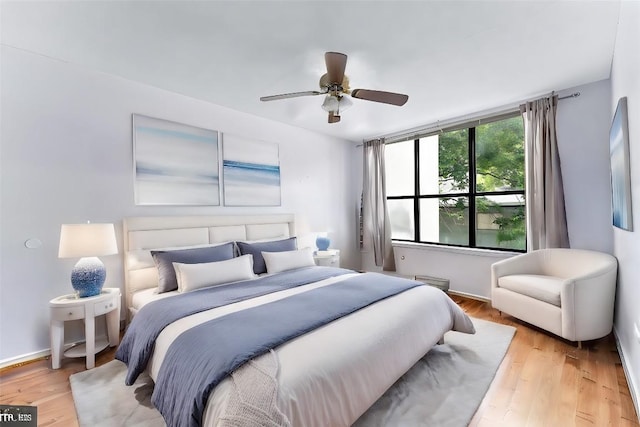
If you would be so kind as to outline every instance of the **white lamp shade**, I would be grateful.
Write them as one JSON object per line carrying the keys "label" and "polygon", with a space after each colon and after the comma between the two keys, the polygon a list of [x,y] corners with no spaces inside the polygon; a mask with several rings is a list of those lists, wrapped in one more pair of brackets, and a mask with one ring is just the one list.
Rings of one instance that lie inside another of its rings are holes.
{"label": "white lamp shade", "polygon": [[333,95],[327,95],[322,105],[322,107],[325,111],[330,112],[334,112],[338,111],[339,107],[339,101],[337,97]]}
{"label": "white lamp shade", "polygon": [[342,112],[346,110],[352,106],[353,104],[353,102],[346,96],[342,96],[339,100],[339,110]]}
{"label": "white lamp shade", "polygon": [[89,223],[85,224],[62,224],[61,231],[58,258],[69,258],[92,257],[115,254],[118,254],[114,225],[106,223]]}
{"label": "white lamp shade", "polygon": [[350,101],[348,97],[344,96],[339,97],[330,94],[325,97],[324,103],[323,101],[322,107],[325,111],[330,112],[338,113],[347,109],[353,105],[352,101]]}

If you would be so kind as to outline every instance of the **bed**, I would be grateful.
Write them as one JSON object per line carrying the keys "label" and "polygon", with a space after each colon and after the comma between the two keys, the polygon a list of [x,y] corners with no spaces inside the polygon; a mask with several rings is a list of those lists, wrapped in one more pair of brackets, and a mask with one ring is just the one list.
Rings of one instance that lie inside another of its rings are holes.
{"label": "bed", "polygon": [[[168,313],[167,327],[158,325],[148,358],[139,364],[154,379],[161,406],[185,398],[189,404],[191,396],[172,383],[174,376],[193,375],[187,382],[194,383],[207,375],[197,360],[193,369],[186,361],[184,340],[198,329],[218,323],[221,330],[244,331],[229,339],[245,338],[250,335],[270,335],[266,332],[253,334],[257,327],[244,319],[236,326],[228,327],[231,318],[252,315],[267,325],[293,325],[300,330],[314,310],[305,308],[310,301],[321,305],[323,312],[335,311],[339,314],[312,327],[292,334],[289,339],[256,344],[261,350],[251,353],[249,363],[242,362],[208,389],[194,394],[188,416],[162,412],[169,425],[196,425],[219,426],[249,425],[251,419],[259,419],[261,425],[324,426],[347,426],[352,424],[401,376],[443,338],[444,333],[451,329],[474,334],[472,322],[446,294],[437,289],[410,281],[373,273],[364,274],[328,267],[306,267],[283,271],[210,289],[199,289],[191,293],[174,291],[157,293],[159,275],[150,250],[175,250],[222,245],[232,242],[273,242],[289,240],[296,235],[294,216],[289,214],[243,216],[136,217],[123,220],[125,259],[125,295],[128,317],[131,322],[118,353],[126,353],[137,342],[136,331],[151,330],[156,318],[152,312]],[[211,331],[188,347],[187,356],[204,354],[219,347],[232,348],[235,344],[215,345],[225,341]],[[205,300],[225,299],[219,295],[204,297],[204,292],[215,291],[222,295],[242,292],[252,292],[251,298],[230,300],[232,304],[207,306],[212,308],[190,310],[190,304],[206,306]],[[381,294],[362,302],[362,308],[349,305],[346,294],[362,300],[365,288]],[[273,283],[275,291],[255,294],[255,284]],[[303,277],[294,287],[279,288],[281,283]],[[173,304],[181,304],[188,315],[180,318]],[[360,286],[356,292],[338,294],[351,286]],[[135,364],[126,356],[130,372]],[[298,304],[297,310],[281,304]],[[297,257],[299,251],[282,252]],[[177,388],[172,396],[168,390]]]}

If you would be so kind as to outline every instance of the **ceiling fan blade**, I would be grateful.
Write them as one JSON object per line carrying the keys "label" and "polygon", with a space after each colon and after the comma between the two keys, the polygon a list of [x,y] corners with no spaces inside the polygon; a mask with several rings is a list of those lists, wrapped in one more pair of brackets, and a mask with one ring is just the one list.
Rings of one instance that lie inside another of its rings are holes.
{"label": "ceiling fan blade", "polygon": [[400,94],[396,93],[372,90],[362,89],[354,89],[351,93],[352,97],[366,100],[400,106],[404,105],[408,99],[408,95]]}
{"label": "ceiling fan blade", "polygon": [[325,60],[327,71],[327,75],[329,84],[336,84],[341,85],[343,81],[346,65],[347,59],[347,55],[341,53],[333,52],[325,52]]}
{"label": "ceiling fan blade", "polygon": [[328,123],[335,123],[339,122],[341,118],[340,115],[335,115],[334,112],[329,112],[328,117]]}
{"label": "ceiling fan blade", "polygon": [[327,92],[315,91],[306,91],[304,92],[298,92],[282,94],[269,96],[265,96],[260,98],[261,101],[271,101],[275,100],[292,98],[306,96],[321,95]]}

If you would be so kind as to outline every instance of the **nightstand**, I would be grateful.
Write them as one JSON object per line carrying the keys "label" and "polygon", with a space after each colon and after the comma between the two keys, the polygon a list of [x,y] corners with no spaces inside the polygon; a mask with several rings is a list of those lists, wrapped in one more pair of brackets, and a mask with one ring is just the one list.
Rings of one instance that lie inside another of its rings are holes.
{"label": "nightstand", "polygon": [[318,251],[314,252],[314,259],[315,263],[319,266],[338,267],[340,266],[340,250],[330,250],[332,249],[324,251]]}
{"label": "nightstand", "polygon": [[[78,299],[75,294],[64,295],[50,300],[50,322],[52,369],[58,369],[63,355],[69,357],[86,357],[86,366],[88,370],[95,366],[95,354],[109,346],[113,347],[118,345],[121,301],[120,288],[103,288],[100,295]],[[64,339],[64,321],[84,319],[85,327],[85,343],[71,347],[63,353]],[[102,314],[106,315],[107,330],[108,338],[95,341],[95,318]]]}

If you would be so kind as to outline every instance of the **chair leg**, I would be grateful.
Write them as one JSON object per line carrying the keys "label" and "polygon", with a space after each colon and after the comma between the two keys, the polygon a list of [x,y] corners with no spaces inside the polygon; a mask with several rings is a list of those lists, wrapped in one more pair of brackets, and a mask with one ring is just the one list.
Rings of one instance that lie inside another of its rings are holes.
{"label": "chair leg", "polygon": [[582,341],[578,341],[577,343],[578,349],[582,349]]}

